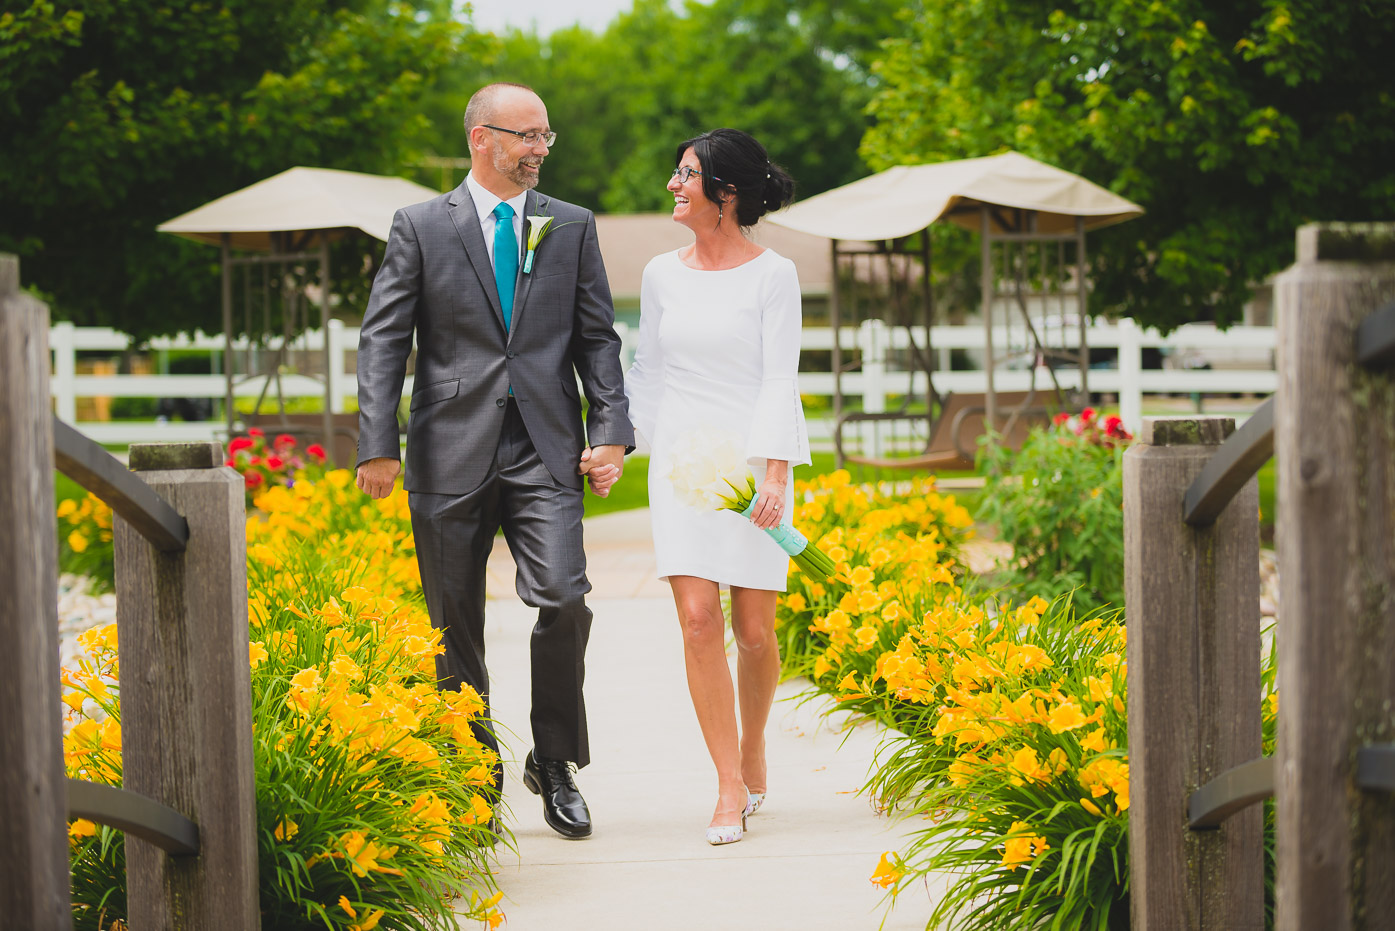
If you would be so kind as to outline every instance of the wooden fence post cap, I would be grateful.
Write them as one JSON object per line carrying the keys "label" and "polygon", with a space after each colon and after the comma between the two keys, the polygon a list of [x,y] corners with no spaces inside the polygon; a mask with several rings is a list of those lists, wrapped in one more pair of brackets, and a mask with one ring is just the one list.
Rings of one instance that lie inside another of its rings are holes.
{"label": "wooden fence post cap", "polygon": [[129,467],[134,471],[158,471],[215,468],[224,464],[222,444],[210,441],[201,442],[133,444],[129,450]]}
{"label": "wooden fence post cap", "polygon": [[1357,262],[1364,263],[1395,262],[1395,223],[1385,222],[1348,223],[1329,222],[1309,224],[1299,227],[1296,233],[1297,262],[1304,263],[1323,261]]}
{"label": "wooden fence post cap", "polygon": [[19,260],[16,255],[5,253],[0,253],[0,299],[19,291]]}
{"label": "wooden fence post cap", "polygon": [[1234,417],[1164,417],[1144,417],[1138,439],[1141,443],[1151,446],[1177,446],[1220,445],[1235,431]]}

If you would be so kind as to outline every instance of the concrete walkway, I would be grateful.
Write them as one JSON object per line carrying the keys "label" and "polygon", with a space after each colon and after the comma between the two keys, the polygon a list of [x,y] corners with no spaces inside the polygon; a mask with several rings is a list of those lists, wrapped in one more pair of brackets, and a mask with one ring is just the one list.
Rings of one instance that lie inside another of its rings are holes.
{"label": "concrete walkway", "polygon": [[541,802],[520,784],[520,761],[529,748],[527,647],[534,614],[513,592],[513,565],[501,541],[491,561],[487,633],[495,715],[504,730],[506,822],[516,834],[518,853],[500,848],[496,869],[509,931],[675,931],[736,927],[758,931],[817,931],[821,929],[924,929],[936,889],[904,893],[885,923],[883,891],[867,881],[883,851],[901,848],[917,821],[879,816],[856,790],[866,778],[882,730],[868,723],[848,728],[844,717],[821,718],[817,710],[827,705],[800,681],[783,684],[767,731],[770,798],[741,843],[711,848],[702,837],[716,797],[716,780],[688,697],[678,622],[667,584],[655,580],[647,511],[631,511],[588,520],[586,536],[595,620],[588,652],[587,696],[593,763],[577,776],[597,828],[590,839],[569,842],[553,832],[542,821]]}

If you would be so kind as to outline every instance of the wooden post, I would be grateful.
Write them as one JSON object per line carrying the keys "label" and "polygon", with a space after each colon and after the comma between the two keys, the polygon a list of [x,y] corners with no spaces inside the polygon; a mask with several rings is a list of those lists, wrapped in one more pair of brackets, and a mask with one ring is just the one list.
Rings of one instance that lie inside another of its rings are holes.
{"label": "wooden post", "polygon": [[218,443],[133,445],[129,464],[189,522],[189,543],[184,553],[160,553],[123,520],[114,522],[125,787],[173,808],[199,824],[199,855],[177,858],[129,835],[126,842],[129,925],[147,931],[255,931],[260,925],[258,902],[243,484],[237,473],[222,466],[224,456]]}
{"label": "wooden post", "polygon": [[1395,912],[1395,806],[1389,797],[1363,793],[1353,783],[1355,752],[1367,743],[1391,741],[1395,733],[1395,417],[1395,384],[1390,373],[1367,372],[1355,360],[1354,333],[1361,320],[1395,296],[1395,224],[1324,225],[1299,228],[1297,262],[1276,280],[1280,378],[1275,433],[1278,467],[1278,547],[1282,611],[1279,645],[1280,709],[1276,778],[1278,850],[1277,928],[1334,931],[1389,927]]}
{"label": "wooden post", "polygon": [[1228,769],[1261,756],[1257,480],[1251,479],[1211,526],[1197,528],[1182,522],[1185,491],[1234,427],[1232,418],[1144,418],[1139,438],[1124,456],[1125,552],[1131,804],[1129,842],[1133,931],[1260,931],[1264,928],[1262,814],[1258,805],[1231,816],[1218,830],[1194,831],[1188,828],[1188,799],[1193,791]]}
{"label": "wooden post", "polygon": [[0,633],[0,926],[41,930],[71,928],[66,810],[66,783],[63,763],[56,586],[57,580],[52,425],[49,391],[48,308],[20,291],[18,259],[0,254],[0,439]]}

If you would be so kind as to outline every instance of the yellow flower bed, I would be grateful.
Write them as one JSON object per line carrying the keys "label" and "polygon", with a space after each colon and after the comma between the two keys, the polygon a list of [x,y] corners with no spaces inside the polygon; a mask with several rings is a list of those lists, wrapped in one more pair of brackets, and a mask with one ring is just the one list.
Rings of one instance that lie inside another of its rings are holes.
{"label": "yellow flower bed", "polygon": [[[894,896],[933,873],[951,876],[946,893],[936,903],[930,926],[982,929],[1054,927],[1106,929],[1127,924],[1129,775],[1125,627],[1118,611],[1076,613],[1069,592],[1053,600],[985,590],[958,562],[958,549],[971,531],[969,516],[952,499],[938,495],[930,479],[874,488],[853,486],[842,472],[796,488],[797,516],[818,526],[809,535],[839,566],[835,577],[821,584],[793,574],[777,615],[786,675],[805,674],[843,707],[877,718],[900,732],[882,745],[867,789],[882,806],[907,806],[926,819],[905,850],[883,854],[869,878]],[[1263,705],[1266,745],[1272,747],[1277,707],[1272,652],[1266,666]]]}
{"label": "yellow flower bed", "polygon": [[[826,583],[793,585],[781,604],[778,623],[787,652],[786,672],[806,674],[844,706],[884,721],[903,734],[883,747],[868,787],[882,805],[907,804],[932,818],[904,852],[884,855],[871,879],[895,893],[932,871],[963,870],[934,919],[949,920],[970,901],[985,909],[976,927],[1006,927],[1021,920],[1022,908],[1107,915],[1123,898],[1127,883],[1124,842],[1128,804],[1123,629],[1113,616],[1076,619],[1067,600],[1028,599],[1022,604],[977,591],[956,556],[972,528],[968,513],[925,478],[893,490],[858,488],[836,473],[799,490],[806,521],[825,520],[818,544],[838,565],[838,574]],[[1087,869],[1075,854],[1086,841],[1102,849]]]}
{"label": "yellow flower bed", "polygon": [[89,578],[93,593],[109,592],[113,586],[113,542],[111,509],[95,495],[89,492],[82,499],[65,499],[58,504],[56,515],[60,571]]}
{"label": "yellow flower bed", "polygon": [[[467,914],[495,928],[502,920],[484,852],[496,839],[492,810],[494,754],[476,739],[483,703],[472,689],[444,693],[435,689],[435,655],[443,649],[423,607],[404,490],[375,503],[360,494],[342,469],[317,482],[273,487],[259,496],[247,523],[250,644],[261,902],[264,928],[364,931],[374,928],[455,929],[457,918],[449,893],[464,894]],[[110,784],[120,783],[120,736],[115,625],[82,636],[89,658],[64,675],[71,726],[64,741],[69,774]],[[124,860],[119,833],[79,821],[72,824],[75,920],[78,927],[108,928],[124,916]]]}

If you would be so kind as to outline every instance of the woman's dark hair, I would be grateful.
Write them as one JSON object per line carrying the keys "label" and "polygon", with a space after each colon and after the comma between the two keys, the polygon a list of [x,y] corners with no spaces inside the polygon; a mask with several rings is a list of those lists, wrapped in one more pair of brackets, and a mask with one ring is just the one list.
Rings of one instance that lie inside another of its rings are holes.
{"label": "woman's dark hair", "polygon": [[771,161],[765,149],[754,137],[738,129],[719,128],[685,141],[678,146],[675,158],[675,166],[681,161],[685,152],[691,148],[699,161],[702,173],[702,186],[705,196],[715,203],[720,203],[723,192],[735,192],[737,221],[741,227],[751,227],[766,213],[787,206],[793,198],[795,183],[785,170]]}

